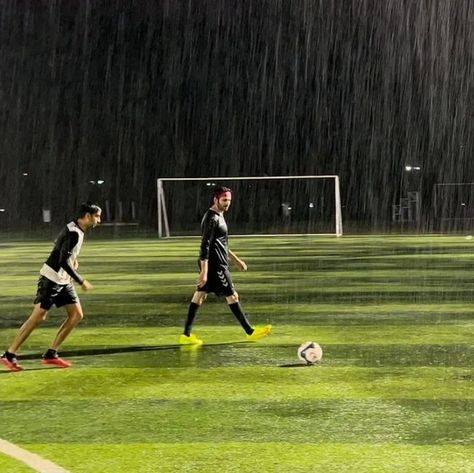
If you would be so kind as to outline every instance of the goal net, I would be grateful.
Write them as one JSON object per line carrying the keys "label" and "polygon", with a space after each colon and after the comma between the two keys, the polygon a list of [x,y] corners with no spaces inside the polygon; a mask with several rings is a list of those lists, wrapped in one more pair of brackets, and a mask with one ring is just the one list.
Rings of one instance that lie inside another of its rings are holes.
{"label": "goal net", "polygon": [[163,178],[157,180],[158,228],[158,237],[163,238],[175,236],[199,235],[201,219],[205,211],[210,207],[213,188],[221,186],[230,187],[234,193],[231,207],[225,218],[233,235],[323,234],[342,236],[342,220],[339,178],[335,174],[325,176],[290,176],[234,177],[182,178]]}

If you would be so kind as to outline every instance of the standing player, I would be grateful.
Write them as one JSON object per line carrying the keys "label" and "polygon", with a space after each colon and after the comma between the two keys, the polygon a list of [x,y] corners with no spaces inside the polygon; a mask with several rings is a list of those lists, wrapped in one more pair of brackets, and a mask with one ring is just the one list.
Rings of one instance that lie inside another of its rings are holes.
{"label": "standing player", "polygon": [[40,271],[40,276],[33,310],[30,316],[22,326],[7,351],[1,356],[0,360],[10,371],[22,371],[22,366],[17,362],[16,354],[20,347],[45,318],[53,305],[57,307],[65,306],[67,314],[67,319],[61,326],[50,348],[43,354],[42,363],[48,365],[53,365],[63,368],[71,367],[71,363],[59,357],[57,351],[65,339],[83,318],[83,311],[74,286],[73,281],[80,285],[84,291],[92,290],[93,286],[78,274],[77,269],[79,264],[77,259],[82,245],[85,231],[98,225],[101,221],[101,208],[89,202],[81,205],[77,220],[68,223],[58,236],[53,249]]}
{"label": "standing player", "polygon": [[203,343],[196,335],[191,332],[192,326],[199,308],[207,298],[207,294],[213,292],[220,297],[225,297],[230,309],[239,322],[246,333],[249,340],[256,341],[270,334],[272,326],[268,325],[254,328],[250,324],[239,301],[239,296],[234,288],[229,268],[229,258],[242,271],[247,271],[247,265],[228,248],[228,230],[223,214],[230,208],[232,197],[232,191],[226,187],[220,187],[213,190],[212,205],[205,214],[201,224],[202,236],[200,250],[200,272],[197,282],[197,288],[191,300],[183,333],[178,341],[183,345],[199,345]]}

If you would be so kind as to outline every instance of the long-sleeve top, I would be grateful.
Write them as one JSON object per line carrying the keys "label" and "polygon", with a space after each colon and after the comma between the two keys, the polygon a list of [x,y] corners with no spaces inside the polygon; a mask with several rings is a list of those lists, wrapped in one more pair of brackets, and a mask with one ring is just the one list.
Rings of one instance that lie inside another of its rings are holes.
{"label": "long-sleeve top", "polygon": [[201,224],[201,234],[202,234],[200,250],[200,260],[208,260],[210,268],[218,266],[227,268],[229,266],[228,253],[228,230],[226,222],[223,216],[210,208],[204,215]]}

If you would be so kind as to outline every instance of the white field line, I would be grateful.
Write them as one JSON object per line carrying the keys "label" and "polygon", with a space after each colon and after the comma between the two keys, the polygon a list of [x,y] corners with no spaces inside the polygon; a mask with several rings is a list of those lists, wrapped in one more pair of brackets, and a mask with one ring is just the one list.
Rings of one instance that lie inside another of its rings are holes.
{"label": "white field line", "polygon": [[39,473],[69,473],[68,471],[48,460],[44,459],[38,455],[27,451],[7,441],[0,439],[0,452],[25,464]]}

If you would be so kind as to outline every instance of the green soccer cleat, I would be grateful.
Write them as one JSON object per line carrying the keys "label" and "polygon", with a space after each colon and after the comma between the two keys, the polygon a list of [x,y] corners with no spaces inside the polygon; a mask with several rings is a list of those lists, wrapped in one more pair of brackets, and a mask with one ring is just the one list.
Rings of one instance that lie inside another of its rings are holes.
{"label": "green soccer cleat", "polygon": [[267,336],[271,333],[272,327],[272,325],[266,325],[264,326],[255,328],[252,334],[248,335],[247,336],[247,340],[252,341],[257,341]]}
{"label": "green soccer cleat", "polygon": [[179,340],[179,344],[182,345],[202,345],[203,341],[200,339],[194,334],[190,334],[190,336],[186,336],[185,334],[181,334]]}

